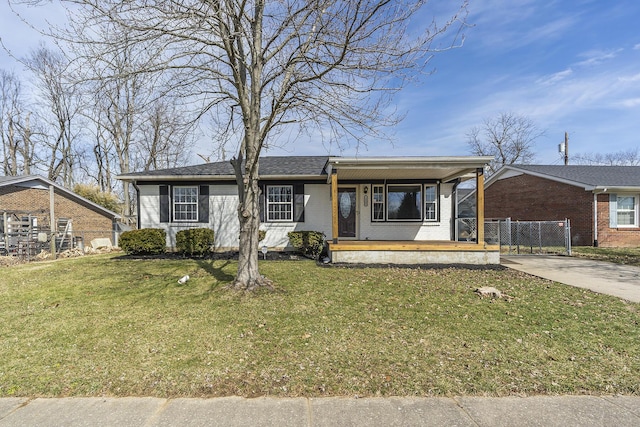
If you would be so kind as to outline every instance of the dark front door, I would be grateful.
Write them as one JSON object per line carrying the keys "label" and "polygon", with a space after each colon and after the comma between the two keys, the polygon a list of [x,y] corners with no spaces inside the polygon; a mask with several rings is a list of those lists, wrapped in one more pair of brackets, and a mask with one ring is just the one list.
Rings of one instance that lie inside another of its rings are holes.
{"label": "dark front door", "polygon": [[338,223],[339,237],[356,237],[356,188],[338,188]]}

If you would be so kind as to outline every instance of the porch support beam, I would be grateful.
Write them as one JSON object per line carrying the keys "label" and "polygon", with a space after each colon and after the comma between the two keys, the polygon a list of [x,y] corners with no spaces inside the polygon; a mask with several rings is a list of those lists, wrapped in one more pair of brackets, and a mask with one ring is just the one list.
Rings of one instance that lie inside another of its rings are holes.
{"label": "porch support beam", "polygon": [[337,170],[333,169],[331,175],[331,193],[332,215],[332,242],[337,245],[338,241],[338,181]]}
{"label": "porch support beam", "polygon": [[484,168],[476,168],[476,210],[477,240],[477,244],[484,246],[484,227],[485,215],[484,211],[485,207],[484,186]]}

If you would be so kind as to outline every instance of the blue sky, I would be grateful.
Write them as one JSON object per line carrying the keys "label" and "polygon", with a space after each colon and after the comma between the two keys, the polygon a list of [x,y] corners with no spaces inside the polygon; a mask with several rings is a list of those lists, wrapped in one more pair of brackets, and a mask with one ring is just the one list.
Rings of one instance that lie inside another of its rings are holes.
{"label": "blue sky", "polygon": [[[370,141],[366,148],[358,151],[361,156],[402,155],[424,156],[469,154],[465,135],[471,127],[480,125],[483,119],[497,116],[501,112],[512,112],[529,117],[547,133],[536,142],[537,163],[560,164],[558,144],[563,141],[565,131],[569,133],[569,154],[593,152],[605,153],[638,148],[640,144],[640,2],[636,0],[545,0],[471,0],[468,22],[474,26],[465,30],[466,40],[461,48],[436,54],[431,63],[435,73],[397,95],[394,101],[399,110],[407,116],[394,132],[394,145],[386,141]],[[5,44],[20,57],[37,45],[39,36],[9,13],[6,0],[0,6],[0,36]],[[318,144],[297,142],[269,151],[269,155],[294,155],[327,154],[327,149]],[[22,67],[0,51],[0,67],[20,72]],[[62,11],[50,9],[46,14],[50,20],[63,15]],[[329,154],[356,155],[355,149]],[[35,19],[37,14],[32,10],[28,13]],[[204,154],[206,148],[196,150]]]}

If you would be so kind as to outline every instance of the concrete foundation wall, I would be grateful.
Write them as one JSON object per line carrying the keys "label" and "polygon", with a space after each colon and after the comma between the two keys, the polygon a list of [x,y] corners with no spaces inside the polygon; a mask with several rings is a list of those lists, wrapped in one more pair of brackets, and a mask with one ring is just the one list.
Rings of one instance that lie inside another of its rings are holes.
{"label": "concrete foundation wall", "polygon": [[376,250],[367,250],[365,251],[332,251],[331,258],[333,263],[352,263],[375,264],[396,264],[400,265],[423,264],[468,264],[479,265],[500,264],[500,256],[499,251],[402,251]]}

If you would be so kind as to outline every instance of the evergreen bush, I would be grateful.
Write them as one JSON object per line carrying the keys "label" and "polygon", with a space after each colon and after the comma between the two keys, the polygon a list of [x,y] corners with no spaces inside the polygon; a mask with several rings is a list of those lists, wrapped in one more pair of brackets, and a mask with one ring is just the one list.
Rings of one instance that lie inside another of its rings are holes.
{"label": "evergreen bush", "polygon": [[155,255],[163,253],[166,251],[166,233],[164,229],[150,228],[142,229],[126,231],[121,234],[119,240],[119,244],[122,250],[129,255]]}

